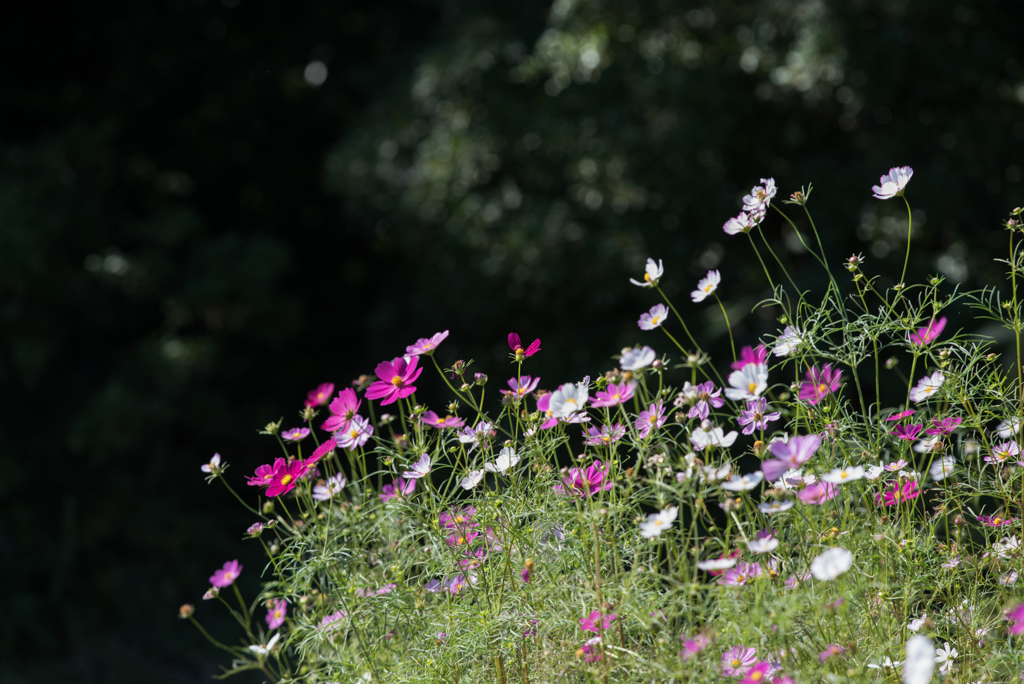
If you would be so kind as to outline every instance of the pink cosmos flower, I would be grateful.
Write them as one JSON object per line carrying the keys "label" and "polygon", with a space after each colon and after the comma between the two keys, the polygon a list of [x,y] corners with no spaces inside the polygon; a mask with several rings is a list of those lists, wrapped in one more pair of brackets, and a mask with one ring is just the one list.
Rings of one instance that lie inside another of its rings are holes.
{"label": "pink cosmos flower", "polygon": [[477,526],[472,521],[472,516],[475,515],[477,509],[473,506],[469,506],[464,508],[453,508],[448,511],[439,514],[439,524],[444,527],[450,529],[463,529]]}
{"label": "pink cosmos flower", "polygon": [[916,481],[910,480],[902,483],[894,482],[881,494],[876,494],[876,505],[892,506],[897,504],[902,501],[914,499],[918,497],[920,492]]}
{"label": "pink cosmos flower", "polygon": [[983,458],[985,462],[993,464],[999,464],[1004,462],[1012,457],[1017,456],[1020,452],[1019,445],[1014,441],[1006,441],[991,448],[990,455]]}
{"label": "pink cosmos flower", "polygon": [[739,684],[765,684],[776,668],[768,661],[758,661],[747,672]]}
{"label": "pink cosmos flower", "polygon": [[891,472],[897,472],[903,469],[908,465],[907,461],[903,459],[900,459],[896,461],[888,464],[883,465],[884,470]]}
{"label": "pink cosmos flower", "polygon": [[708,418],[710,408],[720,408],[725,405],[725,400],[720,396],[722,391],[720,387],[716,389],[713,381],[709,381],[694,386],[692,390],[698,402],[688,411],[688,418],[697,418],[704,420]]}
{"label": "pink cosmos flower", "polygon": [[225,563],[222,568],[217,570],[209,579],[212,586],[218,589],[228,587],[236,580],[243,568],[236,559]]}
{"label": "pink cosmos flower", "polygon": [[931,435],[950,435],[961,423],[963,418],[955,417],[949,417],[941,420],[937,419],[931,419],[935,427],[926,429],[924,433]]}
{"label": "pink cosmos flower", "polygon": [[775,458],[764,461],[761,468],[767,480],[774,481],[783,476],[787,470],[793,470],[798,469],[808,462],[820,446],[822,440],[816,434],[807,436],[792,436],[787,443],[779,441],[771,444],[770,451]]}
{"label": "pink cosmos flower", "polygon": [[412,385],[422,372],[422,368],[417,368],[419,356],[412,356],[408,362],[404,357],[398,357],[389,362],[385,361],[379,364],[375,370],[379,380],[370,385],[366,392],[366,398],[371,399],[382,399],[381,405],[387,405],[393,403],[399,399],[407,397],[415,392],[416,388]]}
{"label": "pink cosmos flower", "polygon": [[266,496],[271,497],[276,497],[284,494],[292,490],[297,484],[299,479],[305,474],[306,470],[304,462],[299,460],[295,460],[276,469],[266,491]]}
{"label": "pink cosmos flower", "polygon": [[1009,633],[1012,635],[1024,634],[1024,602],[1005,612],[1005,617],[1011,623],[1008,628]]}
{"label": "pink cosmos flower", "polygon": [[464,426],[464,421],[461,417],[447,416],[443,418],[439,418],[435,412],[431,411],[425,411],[421,416],[420,420],[424,423],[437,429],[448,428],[460,428]]}
{"label": "pink cosmos flower", "polygon": [[624,382],[620,384],[610,383],[606,389],[597,392],[595,400],[592,402],[592,406],[596,408],[613,406],[618,405],[627,401],[633,397],[636,385],[636,382]]}
{"label": "pink cosmos flower", "polygon": [[754,186],[749,194],[742,198],[745,211],[761,210],[766,209],[770,204],[770,200],[776,195],[777,189],[773,178],[765,179],[761,178],[762,185]]}
{"label": "pink cosmos flower", "polygon": [[841,385],[841,372],[833,368],[831,364],[825,364],[820,371],[816,365],[806,372],[807,381],[800,384],[799,399],[807,401],[814,406],[828,395],[838,390]]}
{"label": "pink cosmos flower", "polygon": [[458,432],[460,442],[466,444],[470,445],[468,451],[471,452],[479,445],[485,443],[490,436],[493,425],[485,421],[479,421],[475,427],[465,427]]}
{"label": "pink cosmos flower", "polygon": [[749,671],[756,661],[756,651],[753,647],[748,648],[741,645],[738,645],[727,651],[721,657],[721,663],[724,676],[740,677],[744,676]]}
{"label": "pink cosmos flower", "polygon": [[937,320],[932,319],[926,327],[918,329],[915,333],[910,333],[909,338],[912,344],[916,346],[920,346],[929,344],[939,337],[946,325],[947,321],[947,317],[943,317]]}
{"label": "pink cosmos flower", "polygon": [[601,491],[610,490],[614,484],[606,479],[607,469],[601,461],[595,459],[592,465],[585,468],[571,468],[563,479],[567,493],[574,494],[586,497]]}
{"label": "pink cosmos flower", "polygon": [[909,424],[907,425],[899,425],[893,430],[891,434],[895,435],[899,440],[912,441],[917,438],[923,427],[921,424]]}
{"label": "pink cosmos flower", "polygon": [[547,419],[540,425],[540,429],[545,430],[551,429],[557,425],[558,419],[553,416],[553,412],[550,407],[551,393],[545,393],[537,400],[537,408]]}
{"label": "pink cosmos flower", "polygon": [[326,479],[325,484],[313,487],[312,494],[312,498],[317,501],[328,501],[343,490],[347,483],[345,476],[340,473]]}
{"label": "pink cosmos flower", "polygon": [[445,538],[446,544],[453,548],[468,546],[472,544],[474,540],[480,537],[481,533],[477,531],[468,528],[457,531]]}
{"label": "pink cosmos flower", "polygon": [[584,662],[589,663],[597,662],[601,660],[601,651],[599,647],[602,642],[602,638],[599,636],[589,639],[584,643],[579,651],[583,656]]}
{"label": "pink cosmos flower", "polygon": [[819,658],[820,662],[824,663],[827,659],[841,655],[845,653],[845,649],[841,646],[837,644],[830,644],[820,653]]}
{"label": "pink cosmos flower", "polygon": [[878,199],[884,200],[902,195],[907,185],[913,174],[913,169],[908,166],[903,167],[895,167],[891,168],[888,174],[881,176],[878,186],[872,186],[873,196]]}
{"label": "pink cosmos flower", "polygon": [[411,469],[403,472],[403,476],[410,480],[414,480],[425,477],[431,472],[432,464],[429,454],[423,453],[420,459],[410,467]]}
{"label": "pink cosmos flower", "polygon": [[274,599],[272,605],[265,618],[270,630],[276,629],[284,623],[288,604],[286,600],[282,599]]}
{"label": "pink cosmos flower", "polygon": [[309,428],[293,428],[295,429],[286,430],[281,433],[282,438],[284,441],[295,442],[299,442],[308,436],[309,436],[310,432]]}
{"label": "pink cosmos flower", "polygon": [[248,527],[246,531],[247,534],[255,536],[259,536],[262,532],[264,528],[264,524],[261,522],[256,522]]}
{"label": "pink cosmos flower", "polygon": [[667,307],[663,304],[656,304],[648,312],[641,315],[638,321],[638,327],[642,330],[652,330],[661,326],[667,318],[669,312]]}
{"label": "pink cosmos flower", "polygon": [[369,420],[361,416],[355,416],[342,431],[336,432],[338,446],[351,451],[363,446],[373,434],[374,428],[369,424]]}
{"label": "pink cosmos flower", "polygon": [[318,629],[323,629],[338,621],[348,617],[347,611],[340,610],[332,614],[325,616],[318,625]]}
{"label": "pink cosmos flower", "polygon": [[356,418],[361,402],[354,389],[349,388],[340,391],[338,395],[330,404],[328,408],[332,415],[322,424],[322,429],[328,432],[333,432],[346,429],[350,421]]}
{"label": "pink cosmos flower", "polygon": [[325,404],[333,393],[335,386],[333,383],[323,383],[313,390],[309,391],[305,402],[305,406],[312,407]]}
{"label": "pink cosmos flower", "polygon": [[748,402],[746,410],[741,412],[741,416],[737,419],[737,423],[741,426],[746,426],[742,429],[743,434],[750,435],[756,430],[764,430],[768,428],[768,423],[780,419],[781,413],[777,412],[766,413],[767,407],[767,400],[764,398],[759,398]]}
{"label": "pink cosmos flower", "polygon": [[751,364],[759,365],[767,362],[768,351],[765,346],[760,344],[756,347],[746,346],[742,348],[739,359],[731,363],[732,370],[740,370],[745,366]]}
{"label": "pink cosmos flower", "polygon": [[891,415],[885,419],[888,422],[893,422],[912,415],[915,413],[915,410],[907,410]]}
{"label": "pink cosmos flower", "polygon": [[248,478],[247,485],[252,486],[268,486],[271,482],[276,471],[285,465],[286,461],[284,458],[277,458],[272,465],[262,465],[257,468],[253,477]]}
{"label": "pink cosmos flower", "polygon": [[501,393],[506,395],[511,394],[517,397],[522,397],[534,391],[537,387],[540,381],[540,377],[533,378],[529,375],[524,375],[518,378],[513,378],[509,379],[507,384],[512,389],[508,390],[500,390]]}
{"label": "pink cosmos flower", "polygon": [[418,339],[416,343],[406,347],[406,353],[411,356],[426,355],[431,355],[436,350],[437,346],[447,338],[449,334],[448,330],[437,333],[429,338],[424,338]]}
{"label": "pink cosmos flower", "polygon": [[740,586],[752,582],[758,576],[762,574],[762,566],[758,563],[753,563],[741,562],[731,568],[727,569],[717,581],[718,584],[726,586]]}
{"label": "pink cosmos flower", "polygon": [[[579,621],[581,628],[585,631],[589,631],[599,635],[602,630],[608,630],[613,622],[619,616],[615,613],[602,615],[600,611],[594,610],[588,616],[581,618]],[[599,620],[602,624],[599,628]]]}
{"label": "pink cosmos flower", "polygon": [[680,654],[684,661],[689,659],[696,655],[710,644],[709,639],[704,634],[699,634],[691,639],[687,639],[684,635],[680,637],[683,642],[683,650]]}
{"label": "pink cosmos flower", "polygon": [[409,495],[416,490],[416,479],[408,480],[402,477],[396,477],[391,484],[383,485],[382,492],[379,496],[383,503],[395,498]]}
{"label": "pink cosmos flower", "polygon": [[835,484],[817,482],[809,485],[797,493],[798,498],[805,504],[816,505],[820,505],[834,498],[838,492],[838,488]]}
{"label": "pink cosmos flower", "polygon": [[755,228],[763,217],[761,213],[749,213],[744,211],[735,217],[728,219],[723,226],[723,231],[730,235],[736,235],[742,233],[748,233]]}
{"label": "pink cosmos flower", "polygon": [[600,428],[588,427],[584,433],[584,444],[591,446],[605,446],[618,441],[624,436],[625,429],[619,422],[611,426],[607,425],[601,426]]}
{"label": "pink cosmos flower", "polygon": [[655,429],[662,427],[667,419],[662,401],[656,403],[652,403],[647,410],[641,412],[635,424],[642,438],[646,438]]}
{"label": "pink cosmos flower", "polygon": [[524,350],[521,343],[519,335],[513,332],[508,334],[508,343],[513,352],[513,356],[516,361],[520,361],[539,352],[541,348],[541,341],[536,339]]}
{"label": "pink cosmos flower", "polygon": [[316,448],[310,456],[302,462],[304,470],[302,476],[306,476],[312,472],[315,468],[315,464],[325,456],[329,454],[336,449],[337,445],[335,438],[331,438]]}
{"label": "pink cosmos flower", "polygon": [[201,466],[201,471],[206,473],[217,474],[221,469],[221,457],[219,453],[215,453],[209,462]]}
{"label": "pink cosmos flower", "polygon": [[1006,525],[1010,525],[1016,522],[1017,518],[1008,518],[1004,519],[999,517],[995,517],[984,515],[980,516],[977,516],[977,520],[984,526],[991,527],[998,527]]}

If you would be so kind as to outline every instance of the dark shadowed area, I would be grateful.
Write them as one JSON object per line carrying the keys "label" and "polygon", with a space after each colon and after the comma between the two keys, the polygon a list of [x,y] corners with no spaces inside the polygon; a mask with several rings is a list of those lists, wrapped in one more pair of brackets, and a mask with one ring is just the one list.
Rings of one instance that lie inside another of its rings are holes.
{"label": "dark shadowed area", "polygon": [[[198,467],[219,451],[236,486],[279,448],[256,431],[273,419],[295,427],[306,391],[326,380],[343,387],[421,337],[451,329],[438,357],[444,366],[461,357],[504,385],[508,331],[544,340],[530,370],[547,388],[607,369],[623,345],[642,342],[676,355],[663,336],[638,331],[635,321],[656,299],[630,284],[650,255],[665,261],[664,286],[707,350],[727,348],[719,310],[687,297],[708,269],[717,269],[739,343],[778,332],[777,311],[750,311],[769,292],[750,242],[721,230],[752,185],[774,176],[782,198],[814,182],[809,208],[835,271],[854,252],[888,285],[898,277],[906,247],[906,206],[872,199],[870,189],[892,165],[915,168],[907,193],[914,219],[909,281],[939,275],[950,289],[999,282],[1006,238],[1000,222],[1024,200],[1024,67],[1019,35],[1024,5],[1008,0],[910,2],[793,0],[735,2],[430,0],[280,3],[257,0],[171,0],[151,3],[16,3],[4,12],[0,123],[0,558],[8,590],[0,639],[0,681],[18,682],[207,682],[222,660],[177,612],[180,603],[195,603],[204,625],[226,643],[239,639],[227,616],[201,597],[215,568],[236,557],[246,566],[240,585],[252,597],[261,571],[260,550],[241,536],[252,521],[224,489],[206,487]],[[773,212],[764,224],[767,238],[801,287],[822,289],[826,279],[782,217]],[[421,399],[439,401],[441,382],[431,376]],[[802,230],[808,216],[778,202]]]}

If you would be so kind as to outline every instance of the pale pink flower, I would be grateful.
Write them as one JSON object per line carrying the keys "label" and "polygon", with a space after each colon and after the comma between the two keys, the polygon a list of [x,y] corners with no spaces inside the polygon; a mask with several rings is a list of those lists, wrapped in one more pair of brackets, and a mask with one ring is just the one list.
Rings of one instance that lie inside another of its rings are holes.
{"label": "pale pink flower", "polygon": [[646,313],[642,314],[638,322],[639,328],[643,330],[652,330],[662,325],[668,316],[669,310],[664,304],[656,304]]}
{"label": "pale pink flower", "polygon": [[913,174],[913,169],[908,166],[891,168],[888,174],[881,176],[878,186],[872,186],[873,196],[878,199],[884,200],[902,195],[907,185]]}
{"label": "pale pink flower", "polygon": [[720,271],[716,270],[708,271],[706,276],[698,282],[697,289],[691,292],[691,297],[693,302],[698,303],[703,301],[714,293],[717,289],[721,281]]}
{"label": "pale pink flower", "polygon": [[420,338],[414,345],[407,346],[406,353],[411,356],[422,355],[431,355],[436,350],[437,346],[447,338],[449,334],[448,330],[437,333],[429,338]]}

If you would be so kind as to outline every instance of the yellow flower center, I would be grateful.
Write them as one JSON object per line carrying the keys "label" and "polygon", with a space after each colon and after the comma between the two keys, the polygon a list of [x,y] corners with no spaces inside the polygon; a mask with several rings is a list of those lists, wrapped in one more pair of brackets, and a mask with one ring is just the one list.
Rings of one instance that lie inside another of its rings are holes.
{"label": "yellow flower center", "polygon": [[820,383],[818,386],[818,390],[820,394],[823,394],[827,393],[828,389],[828,385],[824,383]]}
{"label": "yellow flower center", "polygon": [[225,572],[223,577],[227,580],[230,580],[234,578],[234,576],[232,572]]}
{"label": "yellow flower center", "polygon": [[653,325],[657,325],[661,319],[660,318],[659,316],[653,316],[651,320],[651,321]]}
{"label": "yellow flower center", "polygon": [[280,610],[276,610],[274,613],[274,617],[276,618],[280,618],[281,616],[281,612]]}
{"label": "yellow flower center", "polygon": [[763,675],[761,671],[754,671],[747,676],[752,681],[756,682],[762,679]]}
{"label": "yellow flower center", "polygon": [[464,536],[460,536],[457,540],[456,544],[460,545],[465,543],[466,542],[466,538]]}
{"label": "yellow flower center", "polygon": [[324,396],[324,394],[323,392],[319,392],[317,396],[318,400],[323,400]]}
{"label": "yellow flower center", "polygon": [[999,525],[1003,522],[1002,519],[997,517],[992,520],[993,525]]}
{"label": "yellow flower center", "polygon": [[737,668],[735,667],[739,667],[743,663],[738,659],[733,659],[731,662],[732,667]]}
{"label": "yellow flower center", "polygon": [[354,439],[358,436],[359,432],[358,429],[353,429],[349,431],[350,438]]}
{"label": "yellow flower center", "polygon": [[652,424],[656,423],[658,416],[654,414],[652,414],[648,419],[651,424]]}
{"label": "yellow flower center", "polygon": [[652,280],[650,273],[645,273],[644,278],[645,281],[647,282],[651,282]]}
{"label": "yellow flower center", "polygon": [[602,435],[601,438],[602,441],[607,444],[611,441],[609,435]]}
{"label": "yellow flower center", "polygon": [[396,375],[391,379],[391,383],[395,386],[398,387],[402,385],[403,384],[403,380],[401,376]]}
{"label": "yellow flower center", "polygon": [[757,387],[757,383],[753,382],[751,382],[748,386],[748,392],[751,394],[755,394],[756,392]]}
{"label": "yellow flower center", "polygon": [[282,485],[286,485],[290,483],[293,479],[293,476],[289,474],[285,474],[281,479],[281,483]]}
{"label": "yellow flower center", "polygon": [[848,472],[844,470],[839,475],[840,479],[845,479],[849,476]]}
{"label": "yellow flower center", "polygon": [[460,516],[456,516],[455,521],[457,523],[462,523],[464,520],[463,516],[459,515]]}
{"label": "yellow flower center", "polygon": [[705,293],[709,293],[713,290],[713,285],[709,283],[709,284],[704,287],[704,291]]}

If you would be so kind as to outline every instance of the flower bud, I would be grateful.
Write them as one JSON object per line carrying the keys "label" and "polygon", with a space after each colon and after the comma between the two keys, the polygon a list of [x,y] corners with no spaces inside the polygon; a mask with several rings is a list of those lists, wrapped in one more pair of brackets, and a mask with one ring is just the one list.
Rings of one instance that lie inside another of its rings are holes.
{"label": "flower bud", "polygon": [[268,515],[274,512],[274,502],[269,500],[263,504],[262,509],[263,514]]}
{"label": "flower bud", "polygon": [[191,604],[184,604],[180,606],[178,616],[182,619],[187,619],[191,617],[194,613],[194,606]]}
{"label": "flower bud", "polygon": [[474,373],[474,380],[477,385],[482,386],[486,384],[488,380],[488,376],[483,373]]}

